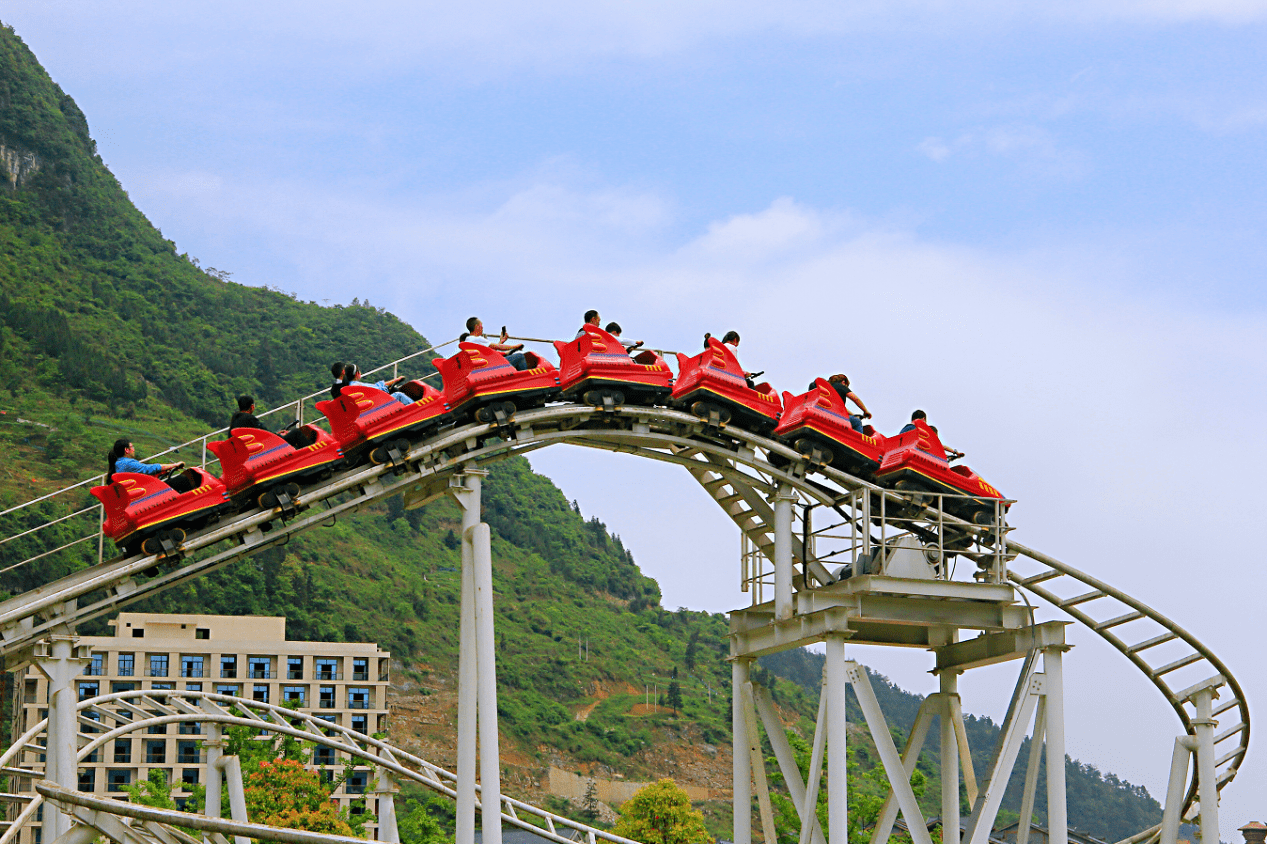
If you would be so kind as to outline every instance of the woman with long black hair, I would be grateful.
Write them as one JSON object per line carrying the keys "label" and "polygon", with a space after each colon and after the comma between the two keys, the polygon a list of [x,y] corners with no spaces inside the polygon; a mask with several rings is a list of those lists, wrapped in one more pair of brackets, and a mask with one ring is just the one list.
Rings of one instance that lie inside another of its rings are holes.
{"label": "woman with long black hair", "polygon": [[[186,466],[183,461],[165,464],[151,464],[143,463],[135,458],[135,450],[131,441],[125,438],[118,438],[108,455],[108,469],[105,480],[107,484],[111,483],[115,472],[130,472],[157,476],[182,469]],[[178,475],[164,481],[170,487],[178,493],[189,492],[197,483],[184,475]]]}

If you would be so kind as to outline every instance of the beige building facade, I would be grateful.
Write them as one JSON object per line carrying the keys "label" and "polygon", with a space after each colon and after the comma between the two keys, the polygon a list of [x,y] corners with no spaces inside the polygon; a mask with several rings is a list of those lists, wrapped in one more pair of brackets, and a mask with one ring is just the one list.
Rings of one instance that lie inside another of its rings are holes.
{"label": "beige building facade", "polygon": [[[300,711],[368,735],[386,731],[390,655],[373,643],[335,643],[286,640],[286,618],[122,613],[112,622],[113,636],[81,636],[79,644],[88,648],[92,658],[76,682],[79,700],[109,693],[142,689],[205,691],[276,704],[297,700]],[[189,796],[188,784],[205,782],[206,767],[199,726],[192,724],[172,724],[162,733],[133,734],[101,749],[78,767],[79,790],[126,800],[125,786],[148,778],[151,769],[161,769],[175,786],[172,794],[180,807]],[[13,676],[12,737],[16,738],[48,715],[48,683],[42,672],[31,666]],[[334,794],[340,804],[356,808],[373,784],[367,771],[361,770]],[[333,750],[318,748],[312,759],[314,767],[340,775],[346,760]],[[42,825],[42,821],[22,830],[17,844],[43,844]],[[24,763],[39,769],[45,759],[30,754]],[[368,838],[376,838],[376,827],[370,823]]]}

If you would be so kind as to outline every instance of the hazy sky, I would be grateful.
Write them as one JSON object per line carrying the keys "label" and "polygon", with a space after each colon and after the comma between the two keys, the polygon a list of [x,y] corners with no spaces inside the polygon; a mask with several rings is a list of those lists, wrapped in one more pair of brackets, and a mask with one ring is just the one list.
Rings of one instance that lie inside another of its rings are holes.
{"label": "hazy sky", "polygon": [[[1260,644],[1264,510],[1256,492],[1267,469],[1256,421],[1262,415],[1267,321],[1267,184],[1267,2],[1247,0],[1107,0],[1058,4],[897,2],[430,4],[9,2],[1,13],[86,113],[103,157],[137,204],[179,249],[247,284],[276,286],[317,302],[348,302],[355,296],[392,309],[434,341],[452,338],[471,313],[529,336],[569,337],[590,306],[656,345],[695,350],[704,331],[741,330],[743,363],[798,392],[816,374],[845,370],[887,432],[921,406],[982,475],[1014,499],[1015,536],[1140,597],[1193,631],[1227,662],[1254,702],[1267,694]],[[739,606],[736,531],[682,471],[619,457],[553,449],[532,462],[619,534],[665,591],[665,605],[719,611]],[[1069,753],[1163,794],[1176,718],[1132,666],[1092,635],[1075,630],[1067,667]],[[1267,771],[1255,750],[1222,801],[1223,840],[1266,812]],[[965,709],[1001,717],[1016,665],[965,678]],[[926,653],[853,652],[914,691],[933,690]]]}

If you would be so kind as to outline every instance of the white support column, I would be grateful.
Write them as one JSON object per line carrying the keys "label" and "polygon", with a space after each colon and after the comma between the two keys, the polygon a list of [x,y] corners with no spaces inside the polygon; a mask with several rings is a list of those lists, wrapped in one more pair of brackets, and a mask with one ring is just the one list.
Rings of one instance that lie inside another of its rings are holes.
{"label": "white support column", "polygon": [[738,658],[732,661],[732,735],[733,785],[733,844],[752,844],[751,814],[752,778],[747,720],[744,713],[743,694],[750,675],[750,659]]}
{"label": "white support column", "polygon": [[[205,805],[204,812],[207,816],[218,819],[222,817],[222,798],[223,778],[220,762],[223,756],[222,728],[217,723],[206,723],[208,734],[203,746],[206,751],[206,764]],[[205,699],[202,703],[202,709],[209,709],[210,705]],[[204,839],[210,841],[210,834],[204,834]]]}
{"label": "white support column", "polygon": [[941,811],[943,844],[958,844],[961,833],[959,787],[959,748],[955,731],[955,713],[951,698],[957,698],[957,672],[947,670],[940,673],[939,678],[940,697],[939,716],[941,773]]}
{"label": "white support column", "polygon": [[1214,734],[1216,723],[1212,716],[1213,701],[1217,696],[1217,689],[1208,686],[1195,692],[1191,697],[1196,710],[1196,717],[1191,721],[1196,741],[1196,762],[1201,835],[1204,842],[1219,841],[1218,810],[1218,796]]}
{"label": "white support column", "polygon": [[378,823],[378,840],[390,844],[399,844],[400,840],[394,804],[394,796],[399,790],[390,773],[385,770],[381,770],[375,788]]}
{"label": "white support column", "polygon": [[774,524],[775,612],[776,619],[780,621],[789,620],[793,614],[793,571],[792,534],[793,504],[796,498],[796,492],[788,485],[781,485],[776,493],[774,503]]}
{"label": "white support column", "polygon": [[486,472],[469,469],[453,480],[459,485],[452,486],[450,490],[462,510],[459,684],[457,747],[456,844],[474,844],[476,791],[477,745],[477,667],[478,655],[476,629],[474,558],[471,530],[481,521],[481,480]]}
{"label": "white support column", "polygon": [[[1065,756],[1065,738],[1062,655],[1065,647],[1047,647],[1043,652],[1045,716],[1048,833],[1047,844],[1068,844]],[[1217,830],[1212,840],[1217,841]]]}
{"label": "white support column", "polygon": [[756,789],[760,819],[762,826],[763,841],[773,842],[776,837],[772,807],[761,747],[760,735],[755,712],[755,684],[750,681],[744,686],[744,714],[749,742],[749,751]]}
{"label": "white support column", "polygon": [[825,668],[827,704],[827,750],[828,802],[829,819],[828,824],[828,844],[848,844],[847,757],[847,730],[845,644],[844,637],[838,634],[830,634],[825,639],[826,651]]}
{"label": "white support column", "polygon": [[493,595],[491,556],[491,533],[488,525],[481,522],[470,530],[474,554],[475,617],[477,641],[477,697],[481,800],[482,840],[485,844],[501,844],[501,815],[500,760],[498,728]]}
{"label": "white support column", "polygon": [[[78,724],[75,679],[89,660],[86,653],[76,646],[78,639],[71,631],[51,635],[49,643],[35,646],[45,651],[33,661],[48,680],[48,698],[49,702],[46,753],[46,779],[70,789],[77,789]],[[51,841],[67,833],[71,827],[70,817],[50,804],[46,806],[44,825],[44,839]]]}
{"label": "white support column", "polygon": [[[228,787],[231,818],[235,821],[247,823],[249,819],[246,805],[240,757],[232,754],[221,758],[218,763],[224,772]],[[244,836],[234,836],[235,844],[251,844],[251,839]]]}

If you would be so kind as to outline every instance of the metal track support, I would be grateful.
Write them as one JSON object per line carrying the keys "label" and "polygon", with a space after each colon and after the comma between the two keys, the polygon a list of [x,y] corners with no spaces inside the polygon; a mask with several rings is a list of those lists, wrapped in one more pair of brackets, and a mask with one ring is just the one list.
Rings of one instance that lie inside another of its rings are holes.
{"label": "metal track support", "polygon": [[739,658],[732,661],[732,740],[733,778],[733,844],[752,844],[751,813],[752,783],[751,756],[749,750],[750,742],[743,698],[743,691],[749,681],[751,659]]}
{"label": "metal track support", "polygon": [[768,690],[763,686],[751,683],[755,704],[791,798],[800,818],[804,822],[808,819],[811,825],[810,831],[812,844],[826,844],[821,828],[812,812],[807,817],[806,788],[782,723],[778,716]]}
{"label": "metal track support", "polygon": [[[221,757],[217,764],[223,770],[229,796],[231,817],[236,823],[248,823],[249,821],[245,799],[244,787],[240,757],[236,755],[227,755]],[[251,844],[251,839],[245,836],[236,835],[234,838],[235,844]]]}
{"label": "metal track support", "polygon": [[1197,740],[1190,736],[1181,736],[1176,738],[1172,756],[1172,762],[1160,834],[1160,844],[1176,844],[1181,817],[1181,811],[1187,782],[1190,758],[1197,748]]}
{"label": "metal track support", "polygon": [[792,534],[793,504],[797,496],[793,488],[785,484],[779,487],[774,498],[774,535],[775,603],[775,616],[778,621],[787,621],[793,616],[793,539]]}
{"label": "metal track support", "polygon": [[[49,708],[46,750],[46,778],[66,788],[77,789],[78,718],[75,679],[89,660],[85,649],[77,646],[78,639],[70,629],[50,637],[49,641],[37,646],[37,653],[44,651],[32,661],[48,680],[48,696]],[[45,817],[45,835],[48,840],[58,839],[71,829],[71,818],[51,805]]]}
{"label": "metal track support", "polygon": [[848,844],[847,761],[847,720],[846,697],[847,680],[845,658],[845,637],[838,634],[830,634],[825,638],[826,652],[825,667],[827,707],[827,735],[828,841],[832,844]]}
{"label": "metal track support", "polygon": [[376,797],[378,824],[378,840],[390,844],[400,844],[400,840],[394,803],[394,796],[399,790],[389,772],[381,769],[376,785]]}
{"label": "metal track support", "polygon": [[[918,711],[902,755],[902,764],[908,780],[914,770],[931,725],[932,715],[938,711],[940,700],[938,695],[930,695],[922,704]],[[900,808],[891,789],[881,809],[870,840],[872,844],[885,844],[889,839]]]}
{"label": "metal track support", "polygon": [[941,802],[942,834],[944,844],[958,844],[961,833],[959,783],[960,753],[956,734],[955,713],[956,709],[951,700],[958,701],[957,685],[958,673],[947,670],[939,675],[939,698],[938,703],[941,773]]}
{"label": "metal track support", "polygon": [[484,819],[483,840],[487,844],[501,844],[500,805],[500,766],[497,723],[490,533],[481,518],[481,482],[488,472],[468,467],[461,474],[453,477],[449,491],[462,509],[462,585],[460,626],[458,744],[456,844],[474,844],[477,758],[480,773],[481,811]]}
{"label": "metal track support", "polygon": [[[218,723],[211,722],[207,724],[208,735],[203,744],[206,751],[206,788],[204,813],[211,818],[222,818],[221,798],[223,783],[223,777],[220,765],[224,746],[222,728]],[[203,699],[200,703],[202,709],[212,713],[218,707]]]}
{"label": "metal track support", "polygon": [[1066,790],[1064,700],[1062,656],[1067,646],[1044,648],[1043,653],[1044,680],[1043,685],[1044,717],[1041,724],[1036,724],[1034,732],[1035,741],[1031,744],[1031,753],[1036,753],[1037,740],[1040,735],[1045,737],[1046,757],[1048,844],[1068,844]]}

